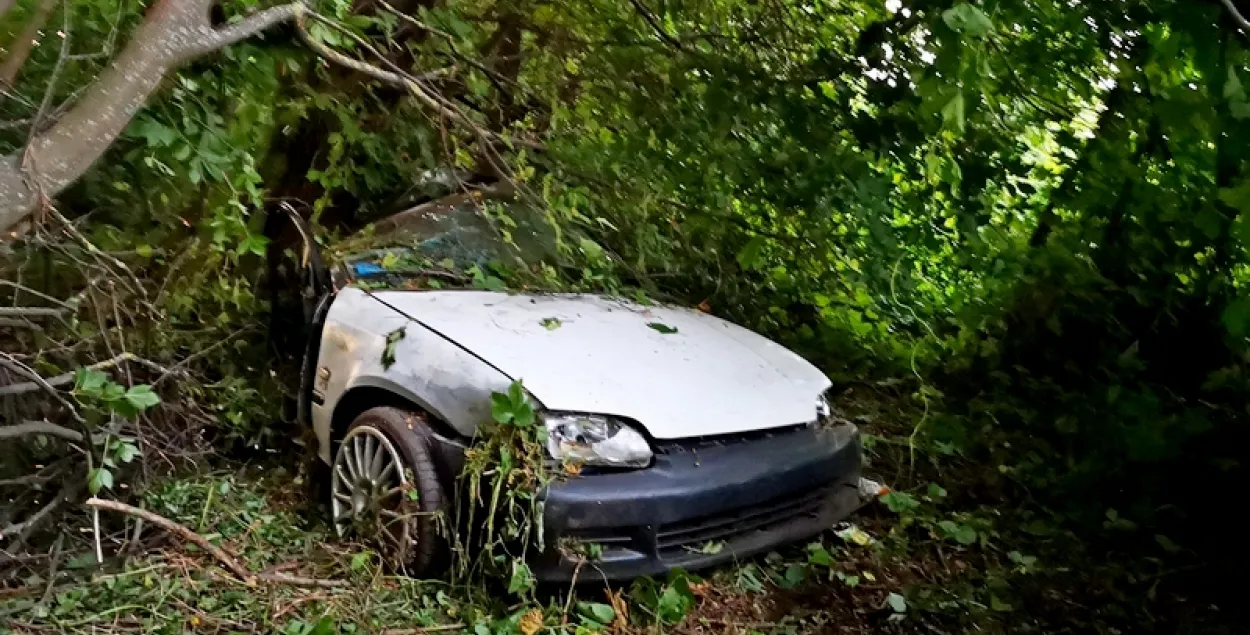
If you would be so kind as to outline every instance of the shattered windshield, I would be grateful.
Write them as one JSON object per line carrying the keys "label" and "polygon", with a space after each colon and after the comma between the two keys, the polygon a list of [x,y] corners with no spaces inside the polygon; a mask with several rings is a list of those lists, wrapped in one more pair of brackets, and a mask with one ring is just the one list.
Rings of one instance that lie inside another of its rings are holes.
{"label": "shattered windshield", "polygon": [[472,192],[451,196],[418,206],[383,219],[341,243],[337,248],[345,275],[351,280],[365,280],[383,286],[410,286],[411,279],[429,277],[433,272],[445,278],[454,278],[449,274],[489,268],[525,266],[552,258],[556,252],[556,235],[541,210],[492,193]]}

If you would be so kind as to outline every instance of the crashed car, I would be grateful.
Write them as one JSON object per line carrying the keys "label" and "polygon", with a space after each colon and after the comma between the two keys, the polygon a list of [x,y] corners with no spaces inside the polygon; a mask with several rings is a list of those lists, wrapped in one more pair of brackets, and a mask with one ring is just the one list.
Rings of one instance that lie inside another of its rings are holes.
{"label": "crashed car", "polygon": [[[581,469],[577,475],[559,478],[542,493],[545,552],[530,557],[530,567],[540,581],[573,579],[578,563],[563,546],[594,543],[596,578],[618,579],[712,566],[816,535],[857,508],[861,450],[856,427],[832,422],[825,394],[832,384],[820,370],[789,350],[753,332],[697,310],[584,294],[538,294],[450,287],[459,273],[500,255],[515,259],[519,242],[548,243],[541,229],[528,228],[513,215],[507,241],[483,211],[481,194],[426,204],[374,225],[369,242],[406,246],[348,252],[326,266],[309,239],[301,255],[310,331],[302,374],[300,413],[315,432],[318,458],[329,466],[331,523],[343,535],[362,522],[401,518],[402,492],[412,491],[422,513],[399,525],[384,553],[411,575],[436,575],[445,548],[433,515],[458,503],[456,480],[479,426],[491,420],[491,395],[521,380],[545,430],[551,460],[576,459]],[[417,267],[407,276],[402,262],[451,263],[457,267]]]}

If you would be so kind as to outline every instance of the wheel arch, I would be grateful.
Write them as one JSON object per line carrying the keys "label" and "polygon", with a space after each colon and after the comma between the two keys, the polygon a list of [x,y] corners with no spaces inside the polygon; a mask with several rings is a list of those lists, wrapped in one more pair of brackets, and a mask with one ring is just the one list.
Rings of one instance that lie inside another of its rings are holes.
{"label": "wheel arch", "polygon": [[423,415],[422,420],[430,428],[429,448],[437,466],[437,471],[449,497],[454,494],[454,484],[459,477],[464,464],[463,453],[472,440],[458,432],[438,416],[410,397],[385,387],[370,385],[361,385],[349,389],[336,404],[331,418],[330,439],[330,461],[333,462],[338,446],[352,423],[364,412],[377,407],[391,407]]}
{"label": "wheel arch", "polygon": [[390,406],[422,414],[433,432],[450,441],[465,443],[469,440],[454,429],[440,416],[429,408],[418,402],[415,396],[386,386],[366,384],[352,387],[341,396],[335,405],[331,418],[330,434],[331,450],[333,452],[353,421],[367,410],[376,407]]}

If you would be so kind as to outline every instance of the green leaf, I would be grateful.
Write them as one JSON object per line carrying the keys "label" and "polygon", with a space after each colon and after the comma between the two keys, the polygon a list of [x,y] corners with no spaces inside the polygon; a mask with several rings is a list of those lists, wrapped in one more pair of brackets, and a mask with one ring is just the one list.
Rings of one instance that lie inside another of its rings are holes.
{"label": "green leaf", "polygon": [[386,371],[396,362],[396,348],[398,343],[405,338],[406,334],[405,327],[401,327],[387,334],[385,343],[381,357],[381,364]]}
{"label": "green leaf", "polygon": [[108,375],[100,371],[91,369],[82,366],[75,371],[75,391],[88,396],[99,397],[108,379]]}
{"label": "green leaf", "polygon": [[561,320],[557,318],[551,317],[541,319],[540,323],[545,329],[550,330],[554,330],[559,328],[562,324]]}
{"label": "green leaf", "polygon": [[604,250],[598,243],[588,238],[581,238],[578,243],[581,250],[590,262],[598,262],[604,260]]}
{"label": "green leaf", "polygon": [[945,498],[947,495],[947,491],[943,488],[935,483],[929,483],[927,490],[929,498]]}
{"label": "green leaf", "polygon": [[678,583],[665,585],[657,604],[657,617],[662,621],[669,624],[676,624],[683,619],[693,604],[693,595],[685,581],[681,579]]}
{"label": "green leaf", "polygon": [[962,133],[965,129],[966,122],[965,117],[965,99],[962,90],[955,92],[953,96],[943,107],[941,111],[944,126],[955,131]]}
{"label": "green leaf", "polygon": [[612,606],[604,603],[586,602],[578,602],[578,611],[602,625],[610,624],[615,618],[615,611]]}
{"label": "green leaf", "polygon": [[508,591],[513,594],[529,590],[534,584],[534,580],[530,569],[526,563],[519,558],[512,561],[512,565],[511,574],[508,586]]}
{"label": "green leaf", "polygon": [[124,442],[117,444],[115,451],[116,458],[124,463],[129,463],[141,454],[139,448],[133,444]]}
{"label": "green leaf", "polygon": [[879,498],[893,513],[901,513],[918,508],[920,504],[913,496],[905,492],[891,491]]}
{"label": "green leaf", "polygon": [[1221,322],[1232,336],[1240,338],[1250,337],[1250,297],[1239,297],[1231,302],[1223,311],[1221,315]]}
{"label": "green leaf", "polygon": [[88,489],[91,495],[95,495],[103,489],[111,489],[114,483],[113,476],[110,470],[101,466],[100,468],[95,468],[89,473],[88,480]]}
{"label": "green leaf", "polygon": [[143,384],[130,387],[125,394],[125,400],[133,407],[136,412],[142,412],[159,404],[161,400],[159,396],[150,385]]}
{"label": "green leaf", "polygon": [[761,236],[753,236],[739,252],[737,256],[737,261],[742,269],[747,270],[754,270],[760,265],[762,258],[762,251],[765,244],[765,238]]}
{"label": "green leaf", "polygon": [[507,394],[495,392],[491,396],[491,414],[494,421],[500,424],[506,424],[511,422],[513,418],[513,410],[512,403]]}
{"label": "green leaf", "polygon": [[963,545],[971,545],[977,540],[977,534],[975,530],[969,526],[948,520],[938,522],[938,526],[942,531],[945,538],[951,539]]}
{"label": "green leaf", "polygon": [[646,325],[659,333],[666,335],[678,333],[678,329],[659,322],[651,322]]}
{"label": "green leaf", "polygon": [[792,588],[796,587],[803,582],[806,577],[807,569],[805,565],[798,564],[788,566],[784,572],[780,585],[784,588]]}
{"label": "green leaf", "polygon": [[818,542],[814,542],[807,546],[808,556],[808,563],[819,566],[832,567],[835,561],[832,555],[822,543]]}
{"label": "green leaf", "polygon": [[887,598],[888,604],[893,611],[898,614],[905,613],[907,609],[907,603],[905,597],[895,592],[890,592]]}
{"label": "green leaf", "polygon": [[991,594],[990,608],[994,611],[999,612],[1009,612],[1015,609],[1012,605],[1001,600],[995,595]]}
{"label": "green leaf", "polygon": [[954,31],[972,37],[984,37],[993,31],[993,24],[985,13],[977,7],[967,3],[960,3],[942,13],[943,22]]}

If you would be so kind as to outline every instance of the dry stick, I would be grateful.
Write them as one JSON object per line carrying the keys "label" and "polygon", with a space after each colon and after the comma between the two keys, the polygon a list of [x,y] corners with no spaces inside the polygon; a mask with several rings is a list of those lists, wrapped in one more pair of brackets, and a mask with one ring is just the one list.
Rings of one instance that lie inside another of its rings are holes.
{"label": "dry stick", "polygon": [[221,565],[247,584],[258,582],[329,588],[345,586],[347,581],[303,577],[280,574],[265,574],[257,575],[252,573],[221,548],[214,545],[199,534],[180,524],[149,511],[116,501],[106,500],[93,497],[86,501],[86,505],[95,509],[101,509],[131,515],[162,528],[199,547],[214,557]]}
{"label": "dry stick", "polygon": [[92,497],[86,501],[86,505],[95,509],[102,509],[135,516],[160,527],[199,547],[217,559],[220,564],[242,580],[250,583],[254,575],[222,549],[213,544],[203,537],[186,527],[152,512],[119,502]]}
{"label": "dry stick", "polygon": [[431,633],[451,631],[465,628],[465,624],[461,623],[454,623],[450,624],[404,629],[386,629],[381,631],[381,635],[420,635],[424,633]]}

